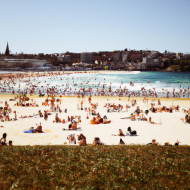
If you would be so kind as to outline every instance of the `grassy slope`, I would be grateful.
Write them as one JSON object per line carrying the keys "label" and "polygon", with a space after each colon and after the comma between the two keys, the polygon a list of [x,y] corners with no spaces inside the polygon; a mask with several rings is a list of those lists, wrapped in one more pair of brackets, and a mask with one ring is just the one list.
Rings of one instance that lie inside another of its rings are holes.
{"label": "grassy slope", "polygon": [[1,189],[57,189],[85,189],[89,187],[89,189],[167,189],[190,189],[190,161],[190,146],[173,146],[169,147],[157,146],[141,146],[135,145],[133,146],[88,146],[84,147],[74,146],[26,146],[0,147],[0,183]]}

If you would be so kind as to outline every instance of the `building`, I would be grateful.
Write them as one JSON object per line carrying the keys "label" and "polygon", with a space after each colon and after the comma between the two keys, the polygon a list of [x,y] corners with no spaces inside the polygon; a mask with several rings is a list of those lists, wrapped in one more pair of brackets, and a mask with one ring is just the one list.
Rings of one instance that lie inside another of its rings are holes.
{"label": "building", "polygon": [[176,55],[176,59],[183,59],[183,53],[179,53],[177,54]]}
{"label": "building", "polygon": [[120,52],[114,52],[114,60],[117,61],[122,61],[122,53]]}
{"label": "building", "polygon": [[127,51],[123,51],[122,54],[122,62],[126,62],[127,61],[129,52]]}
{"label": "building", "polygon": [[7,46],[5,52],[5,56],[9,56],[10,54],[10,52],[8,43],[7,41]]}
{"label": "building", "polygon": [[83,63],[90,63],[91,64],[93,60],[93,56],[92,52],[83,52],[82,54],[81,52],[81,57],[80,61]]}
{"label": "building", "polygon": [[161,56],[161,53],[157,51],[151,51],[151,57],[153,57],[157,59],[158,58]]}
{"label": "building", "polygon": [[148,66],[146,67],[150,67],[155,66],[154,59],[151,57],[147,57],[143,58],[142,64],[143,63],[144,63]]}
{"label": "building", "polygon": [[44,64],[49,64],[49,62],[45,60],[33,59],[2,59],[4,60],[0,60],[0,67],[9,68],[17,68],[21,67],[26,68],[35,68],[44,67]]}
{"label": "building", "polygon": [[70,63],[70,55],[64,54],[66,55],[62,55],[60,53],[58,57],[57,55],[58,60],[59,60],[65,63]]}

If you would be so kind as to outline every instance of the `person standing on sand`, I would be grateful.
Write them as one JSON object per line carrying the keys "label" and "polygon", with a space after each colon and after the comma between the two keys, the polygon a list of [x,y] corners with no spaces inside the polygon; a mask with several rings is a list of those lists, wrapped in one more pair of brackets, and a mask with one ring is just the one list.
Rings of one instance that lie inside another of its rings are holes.
{"label": "person standing on sand", "polygon": [[128,105],[126,105],[126,112],[128,112]]}
{"label": "person standing on sand", "polygon": [[130,101],[130,92],[128,96],[128,101]]}

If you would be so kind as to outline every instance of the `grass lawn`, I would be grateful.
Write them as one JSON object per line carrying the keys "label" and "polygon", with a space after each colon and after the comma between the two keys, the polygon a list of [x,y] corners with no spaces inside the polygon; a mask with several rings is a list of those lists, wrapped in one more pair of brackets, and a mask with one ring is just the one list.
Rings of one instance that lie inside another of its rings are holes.
{"label": "grass lawn", "polygon": [[138,145],[122,146],[92,146],[90,145],[85,147],[73,146],[0,146],[0,188],[3,189],[73,189],[186,189],[190,189],[190,146],[142,146]]}

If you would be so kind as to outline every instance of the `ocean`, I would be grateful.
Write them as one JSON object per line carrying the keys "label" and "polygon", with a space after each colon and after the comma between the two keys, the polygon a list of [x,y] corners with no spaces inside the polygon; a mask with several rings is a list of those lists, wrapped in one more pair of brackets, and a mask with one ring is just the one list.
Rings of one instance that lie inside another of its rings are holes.
{"label": "ocean", "polygon": [[[175,90],[175,93],[180,93],[180,90],[188,89],[190,86],[190,73],[174,72],[155,72],[133,71],[126,71],[116,72],[112,71],[107,74],[87,73],[78,73],[67,75],[59,75],[51,77],[47,76],[38,78],[30,78],[30,85],[26,85],[26,83],[21,81],[16,81],[15,80],[16,84],[10,83],[10,87],[14,87],[15,91],[19,89],[19,83],[20,85],[20,90],[24,90],[27,86],[29,88],[33,85],[38,86],[36,92],[47,89],[47,86],[51,87],[52,86],[56,86],[58,92],[64,91],[81,92],[82,88],[89,89],[87,88],[92,88],[93,93],[96,94],[97,89],[101,89],[104,87],[105,91],[111,86],[112,92],[117,90],[121,88],[122,89],[126,89],[129,91],[137,92],[142,90],[142,88],[152,91],[156,91],[158,93],[166,94],[168,91],[171,95]],[[131,81],[134,85],[130,85]],[[6,72],[0,72],[1,74]],[[183,97],[187,97],[187,94]],[[150,81],[149,83],[146,81]]]}

